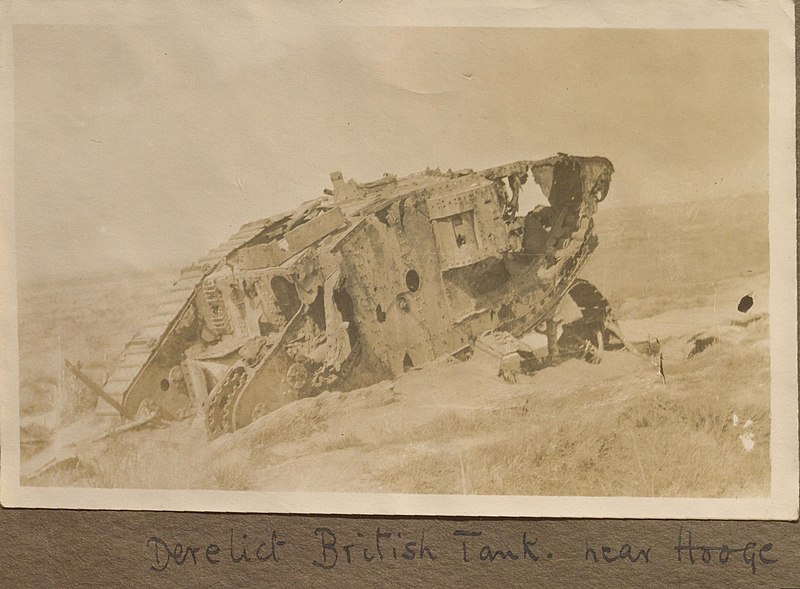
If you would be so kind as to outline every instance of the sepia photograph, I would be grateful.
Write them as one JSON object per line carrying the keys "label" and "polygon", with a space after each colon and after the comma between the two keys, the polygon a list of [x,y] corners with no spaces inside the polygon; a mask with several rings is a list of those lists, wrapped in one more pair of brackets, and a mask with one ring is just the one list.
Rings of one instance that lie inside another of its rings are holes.
{"label": "sepia photograph", "polygon": [[686,13],[676,14],[674,26],[596,21],[596,25],[539,25],[524,5],[485,23],[419,8],[417,17],[345,3],[271,3],[129,5],[120,18],[15,23],[6,49],[13,198],[3,197],[13,216],[3,231],[14,293],[4,293],[4,342],[19,364],[3,367],[1,500],[4,506],[394,514],[782,518],[797,516],[797,361],[793,21],[771,30],[780,2],[703,13],[715,26],[692,25]]}

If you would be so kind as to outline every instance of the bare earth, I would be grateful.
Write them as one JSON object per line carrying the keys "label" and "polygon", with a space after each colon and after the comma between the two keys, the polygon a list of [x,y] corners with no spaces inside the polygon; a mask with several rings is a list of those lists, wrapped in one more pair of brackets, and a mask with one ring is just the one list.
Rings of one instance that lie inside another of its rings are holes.
{"label": "bare earth", "polygon": [[[169,274],[22,286],[20,295],[21,402],[23,435],[39,441],[23,447],[23,484],[128,488],[161,488],[540,495],[677,496],[725,497],[766,495],[769,491],[769,330],[765,196],[706,202],[690,211],[675,203],[646,210],[606,210],[597,222],[601,245],[584,274],[610,298],[629,340],[659,340],[663,348],[664,379],[656,363],[623,351],[605,352],[599,365],[572,360],[509,383],[497,377],[497,365],[477,354],[464,363],[450,357],[409,372],[397,380],[346,393],[333,391],[288,405],[241,430],[209,443],[201,419],[188,419],[166,427],[131,430],[75,447],[77,459],[33,477],[25,478],[90,430],[99,437],[106,427],[92,416],[58,428],[50,397],[58,379],[59,352],[97,371],[108,368],[137,323],[149,313],[155,292],[169,284]],[[714,344],[688,359],[697,335],[716,338]],[[756,303],[746,314],[736,310],[737,303],[747,293]],[[735,214],[746,204],[749,215]]]}

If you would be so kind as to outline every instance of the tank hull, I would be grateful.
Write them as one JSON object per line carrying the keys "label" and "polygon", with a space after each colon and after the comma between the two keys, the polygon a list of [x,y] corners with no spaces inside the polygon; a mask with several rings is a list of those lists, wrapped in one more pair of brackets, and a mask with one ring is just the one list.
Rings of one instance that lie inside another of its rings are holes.
{"label": "tank hull", "polygon": [[[607,193],[613,168],[608,159],[559,155],[543,160],[518,162],[481,171],[428,171],[401,178],[391,176],[366,184],[344,181],[339,173],[332,174],[333,190],[289,213],[245,225],[236,235],[197,263],[185,269],[155,318],[136,335],[126,349],[110,394],[119,398],[124,418],[133,419],[144,407],[175,419],[201,411],[212,438],[237,429],[288,402],[332,388],[345,389],[369,384],[471,346],[485,332],[500,330],[519,336],[551,319],[561,299],[567,295],[598,242],[591,219]],[[549,202],[523,215],[518,212],[523,186],[532,178]]]}

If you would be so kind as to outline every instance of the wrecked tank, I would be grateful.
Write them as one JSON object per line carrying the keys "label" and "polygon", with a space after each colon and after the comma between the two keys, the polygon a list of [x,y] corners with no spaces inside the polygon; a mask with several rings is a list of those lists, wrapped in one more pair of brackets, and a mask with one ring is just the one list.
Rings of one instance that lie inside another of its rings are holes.
{"label": "wrecked tank", "polygon": [[[404,177],[389,175],[369,183],[346,182],[341,173],[331,173],[332,189],[292,211],[250,223],[204,258],[184,269],[156,313],[126,345],[118,366],[101,386],[70,364],[70,369],[105,401],[97,409],[134,420],[148,413],[175,420],[200,411],[212,438],[241,428],[288,402],[332,389],[346,390],[375,383],[442,356],[463,354],[488,334],[506,333],[513,339],[536,329],[548,336],[548,355],[544,361],[523,357],[532,371],[563,355],[600,350],[615,337],[623,341],[605,298],[590,284],[577,277],[598,242],[591,217],[608,194],[613,167],[606,158],[560,155],[537,161],[520,161],[480,171],[425,171]],[[520,214],[521,192],[530,178],[538,185],[549,203]],[[559,302],[569,294],[583,314],[580,321],[559,327],[555,315]]]}

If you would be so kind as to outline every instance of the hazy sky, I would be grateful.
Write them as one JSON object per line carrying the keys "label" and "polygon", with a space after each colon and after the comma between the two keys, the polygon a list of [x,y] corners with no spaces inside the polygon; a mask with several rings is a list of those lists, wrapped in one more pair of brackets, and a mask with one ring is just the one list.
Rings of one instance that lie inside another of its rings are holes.
{"label": "hazy sky", "polygon": [[365,182],[388,172],[407,174],[427,167],[479,168],[520,159],[539,159],[558,152],[607,156],[617,168],[607,206],[732,195],[767,189],[768,102],[767,33],[747,31],[657,31],[578,29],[359,28],[321,26],[286,6],[255,22],[249,15],[225,14],[211,24],[184,18],[159,26],[18,26],[14,28],[15,186],[19,279],[122,268],[153,268],[198,259],[246,222],[269,215],[321,194],[333,169]]}

